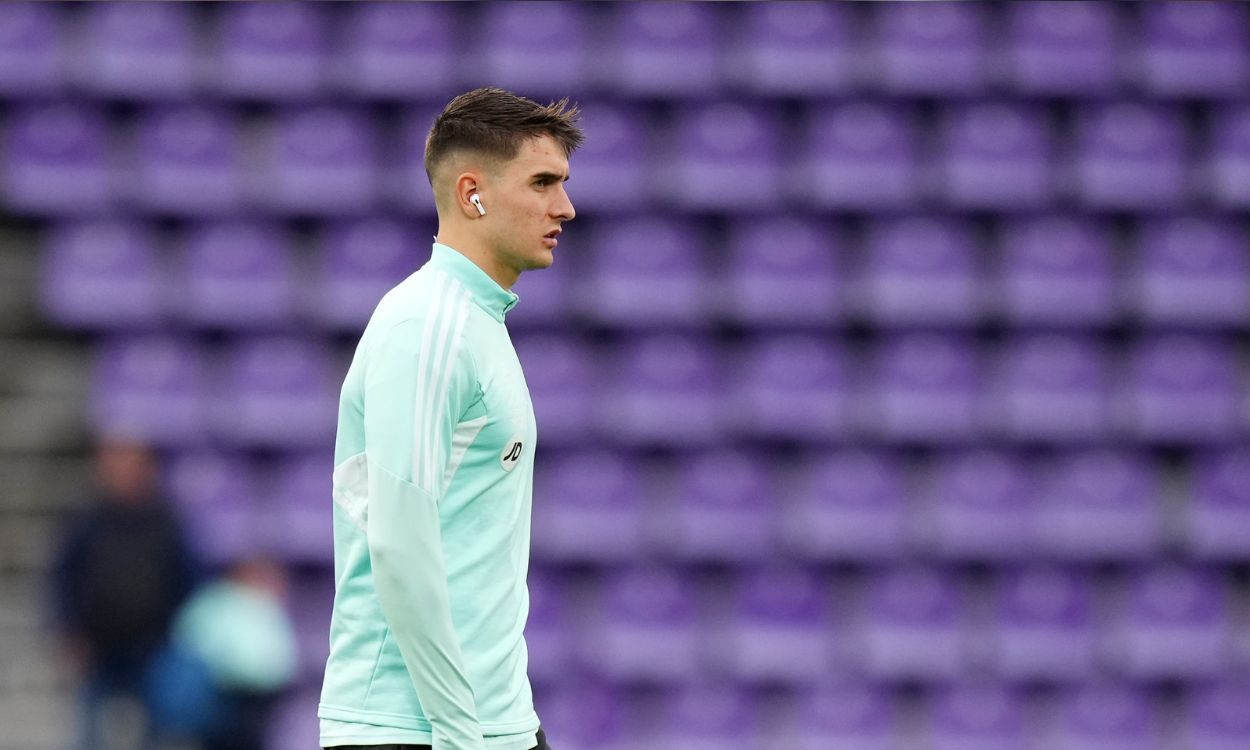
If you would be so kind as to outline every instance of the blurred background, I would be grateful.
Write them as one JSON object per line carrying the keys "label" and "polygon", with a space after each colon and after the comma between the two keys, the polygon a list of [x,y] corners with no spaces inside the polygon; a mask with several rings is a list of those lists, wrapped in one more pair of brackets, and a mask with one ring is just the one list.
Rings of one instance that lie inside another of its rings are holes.
{"label": "blurred background", "polygon": [[545,101],[566,96],[583,103],[587,145],[571,159],[570,195],[578,211],[550,270],[522,277],[510,324],[540,419],[528,638],[537,711],[558,750],[621,748],[1250,748],[1250,410],[1247,369],[1250,346],[1250,35],[1242,2],[788,3],[8,3],[0,4],[0,748],[140,747],[147,715],[162,719],[183,747],[313,748],[332,590],[329,483],[337,392],[358,335],[380,295],[426,260],[436,223],[420,156],[431,119],[455,93],[489,83]]}

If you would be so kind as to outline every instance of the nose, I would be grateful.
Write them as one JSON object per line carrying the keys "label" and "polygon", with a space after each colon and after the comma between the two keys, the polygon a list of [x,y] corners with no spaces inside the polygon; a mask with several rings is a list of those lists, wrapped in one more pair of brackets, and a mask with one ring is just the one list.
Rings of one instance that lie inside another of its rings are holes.
{"label": "nose", "polygon": [[553,217],[565,221],[571,220],[575,217],[576,213],[571,201],[562,184],[559,191],[559,198],[553,209]]}

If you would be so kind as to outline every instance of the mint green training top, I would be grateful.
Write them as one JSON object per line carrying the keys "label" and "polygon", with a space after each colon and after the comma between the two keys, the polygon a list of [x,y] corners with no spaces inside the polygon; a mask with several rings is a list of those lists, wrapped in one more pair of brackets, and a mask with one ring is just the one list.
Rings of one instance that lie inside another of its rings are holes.
{"label": "mint green training top", "polygon": [[526,581],[530,546],[531,495],[536,426],[526,382],[503,320],[518,298],[453,248],[435,243],[431,260],[384,296],[363,333],[341,391],[333,476],[333,525],[336,585],[328,657],[319,710],[322,746],[357,744],[430,744],[436,750],[527,750],[535,746],[539,721],[533,706],[523,634],[529,603]]}

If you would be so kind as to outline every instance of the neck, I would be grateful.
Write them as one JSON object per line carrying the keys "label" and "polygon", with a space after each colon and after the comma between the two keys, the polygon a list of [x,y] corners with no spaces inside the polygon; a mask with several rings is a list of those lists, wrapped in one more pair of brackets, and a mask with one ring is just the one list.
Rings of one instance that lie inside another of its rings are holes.
{"label": "neck", "polygon": [[501,262],[483,241],[469,234],[441,227],[434,241],[454,249],[463,255],[480,268],[503,289],[510,290],[520,276],[519,271]]}

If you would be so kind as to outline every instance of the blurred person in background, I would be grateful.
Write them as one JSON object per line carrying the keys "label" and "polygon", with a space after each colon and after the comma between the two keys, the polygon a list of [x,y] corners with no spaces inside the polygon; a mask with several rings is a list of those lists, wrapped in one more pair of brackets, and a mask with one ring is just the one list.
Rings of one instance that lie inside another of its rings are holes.
{"label": "blurred person in background", "polygon": [[154,654],[167,638],[173,616],[193,587],[196,565],[178,519],[158,487],[156,457],[146,445],[136,440],[106,436],[98,441],[94,457],[94,486],[84,507],[68,519],[53,567],[54,611],[66,661],[81,683],[78,746],[82,750],[108,750],[115,747],[151,747],[148,710],[143,698],[143,685]]}
{"label": "blurred person in background", "polygon": [[526,750],[548,747],[533,705],[523,632],[526,623],[535,422],[525,378],[503,321],[518,299],[510,289],[523,271],[550,267],[562,224],[575,216],[565,188],[569,157],[584,139],[567,100],[545,106],[499,89],[485,87],[457,96],[435,120],[426,142],[425,165],[434,193],[439,225],[431,260],[384,296],[367,325],[342,388],[333,475],[335,578],[330,650],[319,711],[323,747],[423,747],[444,750]]}

